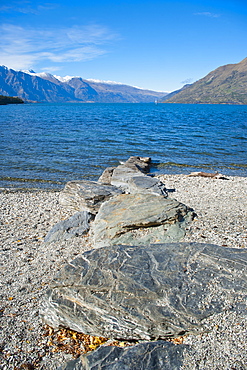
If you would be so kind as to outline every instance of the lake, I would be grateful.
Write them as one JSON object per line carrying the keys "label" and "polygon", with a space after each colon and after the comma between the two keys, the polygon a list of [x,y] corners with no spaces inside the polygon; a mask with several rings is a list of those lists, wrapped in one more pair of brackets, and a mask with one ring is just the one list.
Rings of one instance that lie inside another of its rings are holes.
{"label": "lake", "polygon": [[8,105],[0,107],[0,149],[0,187],[14,188],[62,188],[67,181],[81,179],[97,180],[106,167],[119,165],[119,161],[127,160],[131,155],[152,157],[152,173],[182,174],[188,174],[192,171],[220,172],[225,175],[247,176],[247,106],[218,105],[156,104],[79,104],[75,103],[59,104],[39,104]]}

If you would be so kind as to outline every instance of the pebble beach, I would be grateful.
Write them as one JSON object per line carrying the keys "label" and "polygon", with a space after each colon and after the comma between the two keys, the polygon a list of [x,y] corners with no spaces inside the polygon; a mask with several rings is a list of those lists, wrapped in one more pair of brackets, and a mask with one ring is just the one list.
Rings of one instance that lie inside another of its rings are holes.
{"label": "pebble beach", "polygon": [[[0,223],[1,244],[0,275],[0,369],[6,370],[33,369],[55,370],[62,364],[72,359],[73,355],[62,350],[55,350],[47,335],[47,329],[40,319],[39,314],[40,302],[52,279],[62,266],[79,254],[93,248],[88,236],[77,237],[68,241],[46,244],[43,239],[54,224],[72,215],[59,204],[59,191],[0,189],[1,218]],[[215,244],[229,248],[247,248],[247,177],[228,176],[224,179],[197,177],[191,177],[184,175],[158,175],[159,179],[167,186],[169,197],[174,198],[192,208],[197,215],[189,227],[183,241]],[[231,312],[224,312],[204,320],[204,325],[207,329],[204,334],[196,335],[189,334],[179,340],[190,347],[185,356],[183,369],[199,370],[238,370],[247,369],[247,320]]]}

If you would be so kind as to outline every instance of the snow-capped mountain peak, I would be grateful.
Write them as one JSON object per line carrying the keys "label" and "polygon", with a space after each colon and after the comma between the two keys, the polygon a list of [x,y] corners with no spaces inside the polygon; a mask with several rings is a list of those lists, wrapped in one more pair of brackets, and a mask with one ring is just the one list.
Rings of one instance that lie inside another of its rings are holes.
{"label": "snow-capped mountain peak", "polygon": [[119,82],[111,81],[107,80],[91,79],[86,79],[86,80],[91,82],[94,83],[100,83],[112,85],[124,85],[123,83]]}
{"label": "snow-capped mountain peak", "polygon": [[61,82],[67,82],[74,78],[81,78],[78,76],[67,76],[69,75],[62,77],[63,76],[54,75],[55,78]]}
{"label": "snow-capped mountain peak", "polygon": [[45,72],[36,73],[34,70],[23,70],[16,71],[0,65],[0,94],[8,96],[17,96],[27,101],[52,102],[70,102],[121,103],[149,103],[164,97],[167,94],[140,89],[122,83],[111,81],[104,81],[93,79],[89,80],[74,76],[68,76],[63,77]]}

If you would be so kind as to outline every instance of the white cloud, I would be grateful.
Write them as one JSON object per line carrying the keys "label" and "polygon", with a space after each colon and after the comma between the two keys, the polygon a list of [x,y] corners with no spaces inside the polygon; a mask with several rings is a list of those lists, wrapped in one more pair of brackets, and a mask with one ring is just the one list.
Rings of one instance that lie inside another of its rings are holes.
{"label": "white cloud", "polygon": [[217,18],[221,16],[220,15],[215,13],[209,12],[197,12],[199,13],[194,13],[194,15],[204,16],[213,18]]}
{"label": "white cloud", "polygon": [[1,7],[0,5],[0,12],[7,12],[11,10],[11,6],[6,5],[2,5]]}
{"label": "white cloud", "polygon": [[77,26],[74,26],[67,30],[67,35],[69,39],[73,42],[82,43],[88,43],[99,44],[113,39],[117,36],[108,32],[107,28],[98,25],[92,24],[94,25],[89,25],[81,27]]}
{"label": "white cloud", "polygon": [[56,66],[54,67],[44,67],[43,66],[42,71],[52,74],[53,74],[61,69],[61,67]]}
{"label": "white cloud", "polygon": [[8,13],[10,12],[14,12],[26,14],[33,14],[37,15],[41,13],[43,11],[47,11],[55,9],[59,7],[59,4],[45,3],[41,5],[34,6],[29,4],[31,2],[27,1],[15,1],[11,4],[9,0],[7,5],[1,5],[0,8],[0,12]]}
{"label": "white cloud", "polygon": [[0,64],[16,69],[26,69],[35,68],[35,64],[41,61],[47,64],[47,69],[52,68],[58,69],[52,65],[49,67],[49,62],[57,63],[86,61],[94,59],[106,53],[106,48],[102,46],[110,41],[116,39],[116,35],[112,33],[105,27],[98,25],[75,26],[68,28],[55,29],[51,28],[44,29],[23,27],[10,24],[0,24],[0,31],[1,36],[0,41]]}

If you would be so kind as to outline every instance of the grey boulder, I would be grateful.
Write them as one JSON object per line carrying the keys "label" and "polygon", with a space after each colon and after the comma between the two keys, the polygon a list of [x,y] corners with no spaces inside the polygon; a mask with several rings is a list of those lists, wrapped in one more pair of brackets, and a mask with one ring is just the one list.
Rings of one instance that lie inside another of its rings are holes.
{"label": "grey boulder", "polygon": [[98,182],[102,184],[111,184],[112,175],[114,170],[117,167],[107,167],[103,172],[101,176],[99,177]]}
{"label": "grey boulder", "polygon": [[122,162],[118,167],[110,167],[106,168],[98,180],[99,183],[108,184],[112,184],[112,180],[113,172],[115,171],[114,179],[113,182],[116,182],[118,187],[119,182],[117,181],[117,177],[121,176],[120,183],[127,175],[127,178],[125,178],[124,183],[125,183],[129,176],[133,176],[137,173],[146,173],[149,171],[151,162],[151,158],[149,157],[143,157],[131,156],[126,162]]}
{"label": "grey boulder", "polygon": [[88,231],[90,227],[89,222],[92,218],[92,215],[86,211],[81,211],[83,212],[78,212],[76,213],[68,219],[60,222],[54,225],[52,229],[49,231],[44,240],[44,242],[54,242],[56,241],[69,239],[76,236],[80,236],[88,232]]}
{"label": "grey boulder", "polygon": [[128,180],[128,192],[131,194],[140,193],[161,195],[165,197],[169,196],[168,195],[165,186],[162,182],[155,178],[148,176],[134,176]]}
{"label": "grey boulder", "polygon": [[202,320],[212,315],[233,310],[238,314],[246,316],[247,282],[247,250],[228,248],[208,244],[190,243],[169,243],[152,245],[144,247],[138,246],[116,246],[100,248],[86,252],[62,268],[60,272],[53,281],[43,300],[40,313],[44,321],[53,327],[63,326],[87,334],[109,338],[146,340],[161,339],[181,335],[187,332],[201,332],[203,328]]}
{"label": "grey boulder", "polygon": [[103,202],[107,200],[114,195],[123,193],[122,191],[114,186],[101,184],[100,183],[86,180],[82,180],[80,181],[71,181],[66,184],[64,189],[61,192],[59,196],[59,201],[61,205],[67,207],[76,211],[87,211],[93,214],[97,213],[100,206]]}
{"label": "grey boulder", "polygon": [[113,185],[122,189],[124,193],[150,193],[160,195],[167,197],[166,189],[164,184],[159,180],[145,174],[149,171],[151,159],[148,157],[130,157],[127,161],[116,167],[110,167],[105,169],[105,170],[98,180],[99,183],[109,184]]}
{"label": "grey boulder", "polygon": [[192,219],[194,214],[191,209],[178,201],[151,194],[145,194],[140,193],[136,194],[122,194],[114,197],[102,204],[96,217],[92,224],[90,232],[96,246],[101,246],[117,244],[121,244],[138,245],[162,242],[179,241],[185,235],[186,227]]}
{"label": "grey boulder", "polygon": [[144,173],[145,173],[149,172],[151,163],[151,158],[149,157],[145,157],[131,156],[124,164],[125,166],[136,170],[136,169]]}
{"label": "grey boulder", "polygon": [[141,176],[144,178],[147,176],[137,169],[130,168],[124,165],[120,165],[114,169],[112,175],[111,180],[111,184],[117,187],[119,187],[125,192],[129,192],[129,187],[128,183],[133,177],[137,176]]}
{"label": "grey boulder", "polygon": [[162,341],[156,341],[152,342],[149,342],[138,344],[132,347],[123,348],[111,346],[102,346],[95,351],[82,356],[75,360],[73,360],[58,368],[58,370],[145,370],[163,370],[165,369],[180,370],[183,363],[183,352],[189,346],[181,345],[178,346],[168,342]]}

